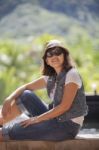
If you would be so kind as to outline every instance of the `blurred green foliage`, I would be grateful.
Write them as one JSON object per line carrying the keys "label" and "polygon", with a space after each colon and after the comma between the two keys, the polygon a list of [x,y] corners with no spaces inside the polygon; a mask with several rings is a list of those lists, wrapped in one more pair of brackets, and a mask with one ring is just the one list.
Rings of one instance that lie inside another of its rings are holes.
{"label": "blurred green foliage", "polygon": [[[57,39],[62,40],[65,44],[65,45],[69,50],[72,56],[76,63],[78,69],[83,79],[85,87],[85,91],[88,92],[93,92],[92,88],[93,84],[96,84],[97,88],[97,92],[99,92],[99,45],[99,41],[98,39],[93,41],[89,36],[85,34],[84,36],[78,35],[75,39],[73,36],[67,39],[65,39],[61,37],[57,37],[53,35],[45,34],[35,39],[30,43],[32,44],[24,43],[26,44],[21,43],[17,43],[14,41],[7,40],[5,41],[0,40],[0,103],[12,92],[17,88],[22,85],[26,83],[36,79],[41,76],[42,62],[43,47],[46,41],[57,38]],[[37,94],[43,99],[48,102],[49,102],[45,88],[44,90],[37,91]]]}

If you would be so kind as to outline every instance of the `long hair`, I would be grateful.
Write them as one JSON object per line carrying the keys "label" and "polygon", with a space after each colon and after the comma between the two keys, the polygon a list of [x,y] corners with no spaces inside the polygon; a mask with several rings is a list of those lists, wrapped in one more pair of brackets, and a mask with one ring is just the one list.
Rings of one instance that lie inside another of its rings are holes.
{"label": "long hair", "polygon": [[47,64],[46,60],[47,56],[46,55],[48,51],[56,49],[62,49],[64,55],[63,70],[66,70],[67,71],[74,67],[71,59],[70,54],[68,50],[68,49],[65,48],[60,46],[56,46],[51,48],[47,48],[46,47],[45,52],[42,58],[43,58],[43,68],[42,73],[43,75],[52,76],[56,74],[56,70],[55,72],[54,68]]}

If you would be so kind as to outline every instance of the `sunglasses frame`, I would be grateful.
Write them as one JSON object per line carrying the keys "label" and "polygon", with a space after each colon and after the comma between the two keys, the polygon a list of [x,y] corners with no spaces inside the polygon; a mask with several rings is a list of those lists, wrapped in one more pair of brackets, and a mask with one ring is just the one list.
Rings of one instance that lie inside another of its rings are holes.
{"label": "sunglasses frame", "polygon": [[60,55],[64,52],[63,51],[62,49],[54,49],[52,50],[51,50],[46,53],[46,57],[51,58],[49,57],[58,56]]}

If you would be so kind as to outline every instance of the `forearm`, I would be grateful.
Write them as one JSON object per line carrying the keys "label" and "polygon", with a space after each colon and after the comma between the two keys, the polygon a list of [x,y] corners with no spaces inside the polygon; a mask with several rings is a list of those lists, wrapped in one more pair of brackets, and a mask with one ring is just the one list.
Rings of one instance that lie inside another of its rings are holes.
{"label": "forearm", "polygon": [[59,105],[54,108],[45,113],[44,113],[39,116],[37,116],[37,118],[40,122],[41,121],[52,119],[59,116],[59,115],[63,114],[66,110],[66,107],[65,109],[61,107],[63,106]]}
{"label": "forearm", "polygon": [[18,88],[6,98],[12,100],[17,98],[20,94],[22,94],[25,89],[26,91],[26,85],[24,85]]}
{"label": "forearm", "polygon": [[67,85],[66,85],[64,89],[64,93],[62,101],[59,105],[47,112],[37,117],[38,119],[42,121],[45,120],[51,119],[61,115],[62,114],[70,109],[71,106],[76,95],[78,89],[78,85],[74,84],[75,83],[71,83]]}
{"label": "forearm", "polygon": [[20,97],[20,93],[21,95],[23,91],[26,90],[34,90],[32,91],[46,87],[45,81],[44,80],[42,76],[41,78],[40,78],[36,80],[26,84],[16,89],[12,94],[7,97],[7,99],[16,99],[19,95]]}

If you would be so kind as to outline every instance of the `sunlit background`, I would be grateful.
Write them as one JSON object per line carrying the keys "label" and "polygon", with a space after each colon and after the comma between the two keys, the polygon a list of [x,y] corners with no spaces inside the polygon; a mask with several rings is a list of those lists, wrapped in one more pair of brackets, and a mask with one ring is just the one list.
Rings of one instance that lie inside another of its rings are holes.
{"label": "sunlit background", "polygon": [[[41,74],[42,66],[42,58],[43,50],[45,42],[51,39],[57,39],[61,40],[68,49],[69,49],[72,56],[76,63],[78,69],[83,79],[86,94],[93,95],[93,94],[98,95],[99,91],[99,1],[97,0],[0,0],[0,105],[8,95],[18,87],[23,84],[31,81],[42,75]],[[37,92],[37,94],[41,96],[43,100],[49,103],[50,101],[45,93],[45,89]],[[91,132],[96,131],[96,129],[91,128]]]}

